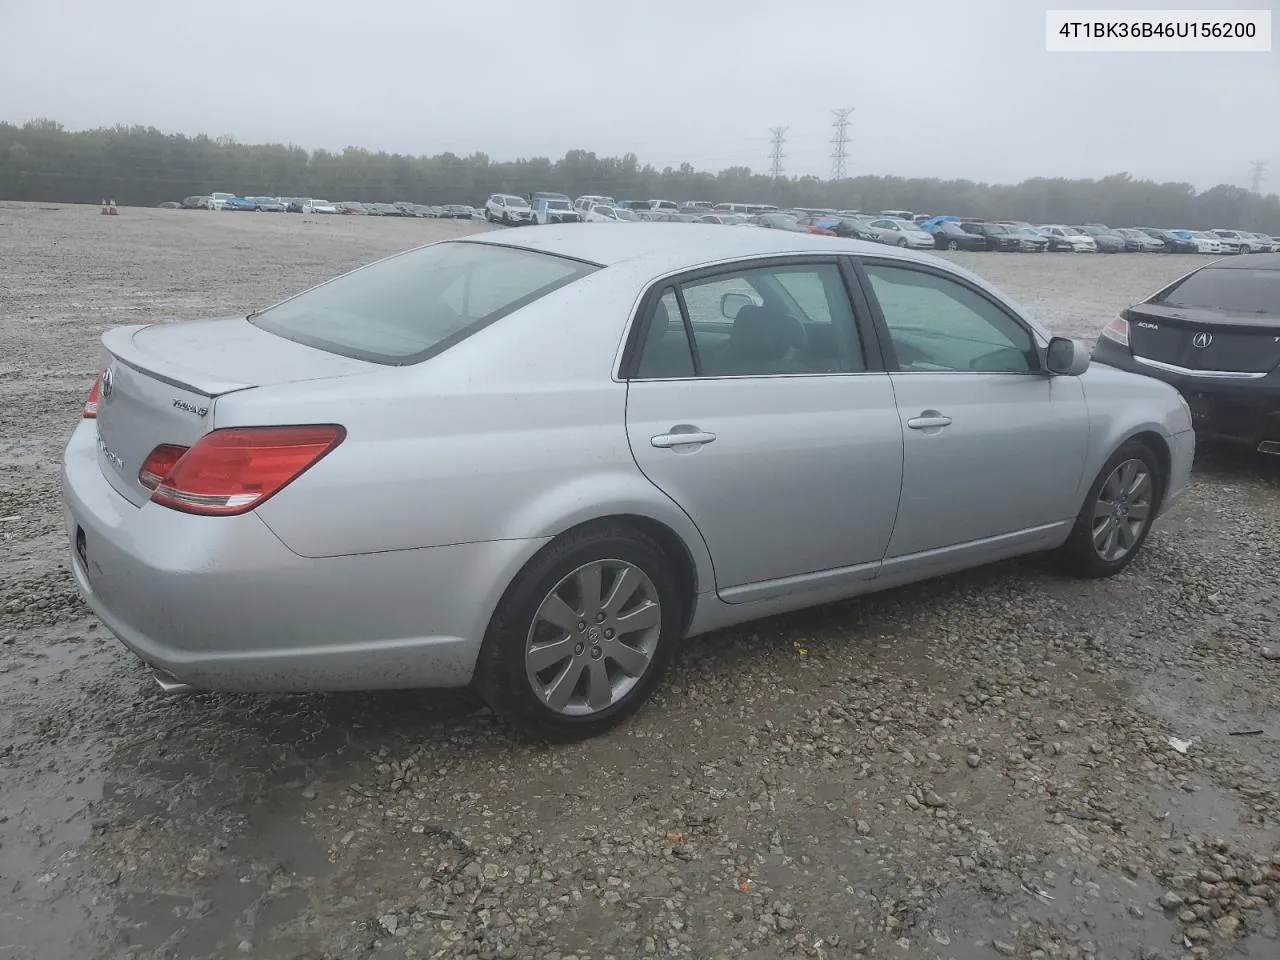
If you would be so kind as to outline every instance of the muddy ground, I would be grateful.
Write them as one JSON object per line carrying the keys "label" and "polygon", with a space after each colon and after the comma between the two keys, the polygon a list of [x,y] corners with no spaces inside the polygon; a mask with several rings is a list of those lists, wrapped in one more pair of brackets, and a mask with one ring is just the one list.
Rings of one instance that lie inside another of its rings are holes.
{"label": "muddy ground", "polygon": [[[126,209],[111,219],[90,208],[0,204],[0,958],[385,958],[878,957],[965,960],[998,957],[1121,959],[1280,956],[1276,906],[1280,891],[1280,627],[1280,468],[1253,456],[1202,450],[1192,488],[1126,574],[1105,583],[1072,581],[1029,559],[693,640],[659,697],[622,730],[588,744],[550,749],[519,744],[466,694],[433,692],[305,697],[161,696],[144,670],[85,610],[67,573],[55,466],[99,363],[98,334],[111,324],[246,312],[338,271],[423,240],[479,228],[452,222]],[[1092,336],[1115,311],[1201,261],[1193,256],[954,255],[1010,292],[1058,332]]]}

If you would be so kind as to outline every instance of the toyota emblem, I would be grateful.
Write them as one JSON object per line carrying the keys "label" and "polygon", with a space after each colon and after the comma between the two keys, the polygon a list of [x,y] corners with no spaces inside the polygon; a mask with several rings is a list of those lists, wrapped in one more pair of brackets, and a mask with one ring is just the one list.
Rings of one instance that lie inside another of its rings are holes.
{"label": "toyota emblem", "polygon": [[1194,346],[1201,349],[1206,348],[1212,343],[1213,339],[1212,334],[1205,332],[1201,332],[1194,335],[1192,342]]}
{"label": "toyota emblem", "polygon": [[110,397],[113,389],[113,376],[111,370],[107,369],[102,374],[100,380],[100,397],[105,400]]}

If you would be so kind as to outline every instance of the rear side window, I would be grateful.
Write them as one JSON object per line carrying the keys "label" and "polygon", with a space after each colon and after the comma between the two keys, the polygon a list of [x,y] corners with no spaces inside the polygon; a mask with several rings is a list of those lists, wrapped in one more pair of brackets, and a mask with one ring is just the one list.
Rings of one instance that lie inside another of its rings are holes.
{"label": "rear side window", "polygon": [[1212,310],[1230,314],[1244,314],[1268,316],[1280,316],[1280,270],[1241,268],[1205,268],[1194,273],[1152,298],[1151,302],[1174,307]]}
{"label": "rear side window", "polygon": [[407,252],[353,271],[250,317],[250,321],[266,331],[329,352],[382,364],[400,365],[416,363],[438,353],[486,325],[600,268],[595,265],[532,251],[474,242],[445,242]]}

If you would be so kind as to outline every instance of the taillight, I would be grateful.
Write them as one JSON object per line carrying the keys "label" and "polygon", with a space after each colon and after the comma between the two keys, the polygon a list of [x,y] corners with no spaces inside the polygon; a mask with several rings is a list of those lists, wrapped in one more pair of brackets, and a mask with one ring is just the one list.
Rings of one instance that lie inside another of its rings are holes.
{"label": "taillight", "polygon": [[180,458],[189,451],[188,447],[171,444],[160,444],[148,456],[140,469],[138,477],[140,484],[150,490],[155,490],[159,483],[167,477]]}
{"label": "taillight", "polygon": [[83,409],[83,418],[93,419],[97,416],[100,393],[101,376],[99,375],[93,382]]}
{"label": "taillight", "polygon": [[1122,315],[1117,315],[1102,329],[1101,336],[1106,338],[1119,345],[1129,348],[1129,323]]}
{"label": "taillight", "polygon": [[154,489],[151,501],[184,512],[205,515],[235,515],[250,511],[281,490],[340,444],[347,433],[339,425],[302,425],[298,426],[228,428],[215,430],[205,435],[173,464]]}

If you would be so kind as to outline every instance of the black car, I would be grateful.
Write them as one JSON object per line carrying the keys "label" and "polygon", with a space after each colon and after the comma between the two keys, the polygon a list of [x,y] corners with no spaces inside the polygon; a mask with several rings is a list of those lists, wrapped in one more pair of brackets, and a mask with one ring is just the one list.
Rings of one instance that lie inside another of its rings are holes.
{"label": "black car", "polygon": [[798,218],[797,223],[803,227],[816,227],[832,231],[839,237],[876,242],[877,236],[867,227],[866,222],[855,219],[824,214],[825,215],[809,215]]}
{"label": "black car", "polygon": [[1021,239],[1007,227],[1001,224],[976,221],[966,221],[960,223],[961,230],[984,239],[985,249],[993,251],[1017,251],[1021,249]]}
{"label": "black car", "polygon": [[793,217],[787,215],[770,213],[757,215],[749,218],[749,222],[761,227],[772,229],[777,229],[792,232],[808,232],[804,227],[800,226]]}
{"label": "black car", "polygon": [[1280,253],[1215,261],[1173,282],[1144,301],[1121,312],[1104,329],[1092,353],[1095,361],[1162,380],[1177,388],[1189,404],[1198,437],[1246,444],[1263,453],[1280,454]]}
{"label": "black car", "polygon": [[1191,239],[1180,237],[1170,230],[1157,228],[1141,227],[1136,229],[1160,241],[1165,245],[1165,252],[1174,253],[1198,253],[1199,249],[1197,244]]}
{"label": "black car", "polygon": [[935,245],[937,249],[956,250],[988,250],[988,239],[983,235],[962,229],[961,225],[953,221],[943,221],[936,224],[930,231],[935,239]]}

